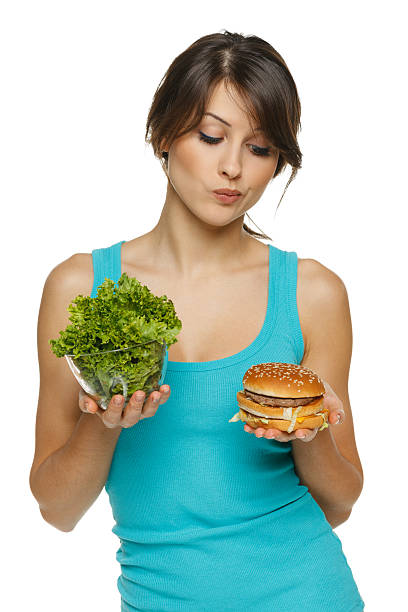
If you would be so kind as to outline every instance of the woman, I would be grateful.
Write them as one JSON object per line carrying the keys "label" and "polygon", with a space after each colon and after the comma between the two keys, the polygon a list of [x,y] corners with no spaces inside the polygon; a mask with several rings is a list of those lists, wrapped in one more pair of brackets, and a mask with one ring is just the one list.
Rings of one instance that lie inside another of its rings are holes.
{"label": "woman", "polygon": [[[333,527],[346,521],[362,489],[363,473],[355,442],[348,391],[352,333],[346,288],[339,277],[320,263],[260,242],[269,236],[249,230],[243,217],[257,203],[269,182],[288,165],[292,166],[291,182],[302,162],[296,135],[300,126],[300,105],[294,81],[281,55],[261,38],[225,32],[202,37],[174,60],[155,94],[148,118],[146,136],[167,175],[167,192],[161,216],[152,232],[84,254],[76,254],[54,268],[46,280],[40,309],[38,334],[41,383],[37,418],[36,449],[29,482],[45,520],[64,531],[71,531],[105,486],[116,523],[113,529],[121,541],[116,555],[122,570],[118,583],[123,610],[189,610],[279,612],[350,612],[365,608]],[[123,271],[147,285],[154,294],[170,296],[183,325],[177,342],[169,348],[166,383],[148,397],[137,391],[123,410],[123,396],[114,397],[105,413],[80,389],[65,364],[51,353],[48,341],[68,324],[66,305],[79,293],[95,295],[105,276],[117,281]],[[229,424],[245,371],[253,364],[272,361],[300,363],[316,371],[324,381],[330,426],[324,431],[301,429],[290,434]],[[239,197],[219,197],[216,190],[238,190]]]}

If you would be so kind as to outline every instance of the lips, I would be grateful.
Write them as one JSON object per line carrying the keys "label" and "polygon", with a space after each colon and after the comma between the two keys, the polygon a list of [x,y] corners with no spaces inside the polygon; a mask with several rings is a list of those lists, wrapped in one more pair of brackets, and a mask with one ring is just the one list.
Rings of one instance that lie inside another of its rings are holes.
{"label": "lips", "polygon": [[231,196],[236,195],[240,195],[240,193],[238,190],[224,189],[215,189],[214,192],[221,195],[227,195]]}
{"label": "lips", "polygon": [[[234,202],[238,200],[241,196],[240,192],[236,193],[219,193],[219,191],[215,191],[214,190],[213,195],[218,201],[229,204]],[[226,190],[221,190],[224,191]]]}

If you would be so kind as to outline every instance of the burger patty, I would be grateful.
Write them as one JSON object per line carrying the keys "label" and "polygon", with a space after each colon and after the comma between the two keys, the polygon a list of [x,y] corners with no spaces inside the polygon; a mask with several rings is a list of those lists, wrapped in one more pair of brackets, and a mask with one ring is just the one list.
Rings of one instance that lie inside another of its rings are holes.
{"label": "burger patty", "polygon": [[316,399],[318,396],[306,398],[282,398],[266,396],[264,395],[251,392],[244,389],[244,394],[251,399],[256,402],[261,404],[273,406],[290,407],[297,406],[306,405]]}

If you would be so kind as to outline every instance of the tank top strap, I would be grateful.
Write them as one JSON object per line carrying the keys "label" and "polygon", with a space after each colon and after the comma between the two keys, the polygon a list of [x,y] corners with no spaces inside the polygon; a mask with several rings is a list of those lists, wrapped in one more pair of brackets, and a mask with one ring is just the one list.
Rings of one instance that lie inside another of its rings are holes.
{"label": "tank top strap", "polygon": [[96,249],[92,250],[92,255],[94,278],[91,297],[96,297],[98,287],[108,278],[112,280],[116,283],[119,279],[121,275],[121,245],[126,240],[122,240],[108,247]]}
{"label": "tank top strap", "polygon": [[277,264],[275,298],[276,296],[276,312],[275,324],[280,333],[283,333],[292,344],[297,358],[297,363],[301,362],[304,352],[304,342],[300,324],[297,301],[298,263],[298,257],[295,251],[290,252],[272,247],[275,251],[275,260]]}

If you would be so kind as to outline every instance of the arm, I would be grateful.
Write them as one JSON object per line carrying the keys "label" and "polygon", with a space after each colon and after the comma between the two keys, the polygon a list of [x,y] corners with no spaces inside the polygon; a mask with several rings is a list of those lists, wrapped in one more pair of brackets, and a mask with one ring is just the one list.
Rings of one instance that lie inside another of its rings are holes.
{"label": "arm", "polygon": [[[39,505],[41,514],[46,521],[62,531],[71,531],[100,494],[108,476],[113,455],[122,427],[132,427],[141,419],[152,417],[157,412],[158,406],[168,399],[170,392],[164,384],[158,392],[154,390],[144,402],[145,394],[135,392],[122,412],[122,404],[114,405],[114,397],[106,411],[99,409],[94,401],[84,393],[70,371],[64,359],[56,357],[49,346],[49,339],[57,337],[60,330],[65,328],[69,321],[67,307],[77,294],[90,294],[92,282],[92,259],[85,254],[77,254],[54,269],[46,280],[38,320],[38,348],[40,372],[40,388],[36,424],[36,439],[35,454],[30,474],[30,488]],[[84,400],[90,401],[95,414],[85,413]]]}
{"label": "arm", "polygon": [[88,254],[76,254],[53,269],[46,280],[39,311],[37,335],[40,381],[36,423],[36,437],[35,454],[30,474],[30,488],[39,505],[42,517],[61,531],[70,531],[98,496],[105,483],[120,428],[110,430],[94,415],[82,413],[78,403],[79,385],[68,368],[65,359],[54,356],[49,345],[49,339],[57,337],[60,330],[65,328],[69,321],[68,305],[78,293],[89,294],[92,287],[92,262]]}
{"label": "arm", "polygon": [[298,440],[292,440],[292,453],[296,471],[301,483],[309,488],[310,492],[325,514],[332,526],[336,526],[349,518],[353,506],[361,493],[363,485],[363,472],[355,441],[352,415],[348,392],[348,380],[352,349],[352,327],[347,292],[342,280],[335,274],[315,260],[300,260],[303,267],[298,284],[298,289],[304,314],[302,318],[307,334],[307,341],[302,364],[312,369],[324,380],[328,382],[341,402],[345,417],[340,424],[321,431],[309,443]]}
{"label": "arm", "polygon": [[345,426],[345,423],[329,428],[317,433],[313,440],[305,443],[300,440],[292,440],[292,450],[295,466],[295,470],[302,484],[308,487],[309,491],[325,514],[328,521],[334,527],[344,522],[350,516],[352,507],[359,496],[363,485],[363,479],[360,473],[354,465],[342,456],[337,446],[332,432],[333,428]]}
{"label": "arm", "polygon": [[94,415],[84,413],[80,418],[71,436],[65,445],[48,456],[33,474],[30,480],[31,491],[39,504],[41,514],[45,520],[60,530],[65,532],[72,531],[77,523],[98,497],[107,479],[113,454],[121,428],[109,429]]}

